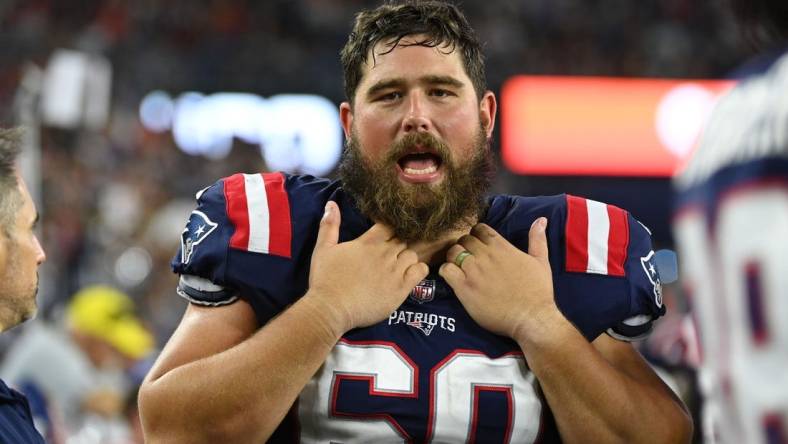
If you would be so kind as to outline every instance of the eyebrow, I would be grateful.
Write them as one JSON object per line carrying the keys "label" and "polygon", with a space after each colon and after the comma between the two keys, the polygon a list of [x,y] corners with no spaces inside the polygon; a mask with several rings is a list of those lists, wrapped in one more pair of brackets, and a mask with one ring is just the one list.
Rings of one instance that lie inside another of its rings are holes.
{"label": "eyebrow", "polygon": [[401,87],[406,84],[405,83],[404,79],[399,78],[395,79],[383,80],[376,83],[367,89],[366,94],[368,97],[373,96],[380,92],[380,91],[392,88]]}
{"label": "eyebrow", "polygon": [[[426,75],[418,79],[418,82],[430,85],[444,85],[459,88],[465,85],[461,81],[451,76],[431,75]],[[366,94],[368,96],[373,96],[383,90],[391,88],[403,87],[406,83],[405,79],[401,78],[395,78],[377,82],[367,89]]]}
{"label": "eyebrow", "polygon": [[435,85],[445,85],[454,87],[459,88],[465,85],[461,81],[453,77],[449,76],[430,75],[422,78],[420,80],[425,83]]}

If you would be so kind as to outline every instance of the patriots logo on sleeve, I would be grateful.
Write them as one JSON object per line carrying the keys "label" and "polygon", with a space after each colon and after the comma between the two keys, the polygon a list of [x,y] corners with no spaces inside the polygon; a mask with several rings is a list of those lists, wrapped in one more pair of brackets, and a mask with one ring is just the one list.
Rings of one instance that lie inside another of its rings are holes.
{"label": "patriots logo on sleeve", "polygon": [[655,257],[655,253],[652,249],[647,256],[640,258],[641,265],[649,281],[652,285],[655,298],[655,302],[658,308],[662,306],[662,292],[661,281],[658,269],[655,264],[654,255]]}
{"label": "patriots logo on sleeve", "polygon": [[207,215],[200,211],[195,210],[191,214],[181,236],[181,261],[185,264],[189,263],[195,247],[208,237],[216,228],[218,224],[210,220]]}

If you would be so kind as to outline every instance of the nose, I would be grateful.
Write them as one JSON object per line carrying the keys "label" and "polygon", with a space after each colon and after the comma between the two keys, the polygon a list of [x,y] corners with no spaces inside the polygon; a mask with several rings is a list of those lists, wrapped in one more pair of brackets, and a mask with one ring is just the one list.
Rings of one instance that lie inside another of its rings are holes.
{"label": "nose", "polygon": [[36,252],[36,259],[37,265],[41,265],[46,259],[46,255],[39,241],[37,236],[34,236]]}
{"label": "nose", "polygon": [[428,132],[431,128],[431,122],[426,112],[424,100],[421,94],[415,92],[408,95],[408,104],[407,113],[402,122],[402,129],[405,133],[418,132]]}

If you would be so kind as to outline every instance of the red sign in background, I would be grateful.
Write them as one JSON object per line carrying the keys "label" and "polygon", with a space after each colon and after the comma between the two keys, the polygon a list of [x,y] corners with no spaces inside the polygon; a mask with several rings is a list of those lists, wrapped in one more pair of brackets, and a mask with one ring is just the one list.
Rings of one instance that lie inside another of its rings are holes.
{"label": "red sign in background", "polygon": [[690,155],[706,120],[717,99],[734,85],[732,81],[712,80],[574,77],[518,76],[510,79],[504,84],[501,94],[502,156],[505,167],[518,174],[670,177]]}

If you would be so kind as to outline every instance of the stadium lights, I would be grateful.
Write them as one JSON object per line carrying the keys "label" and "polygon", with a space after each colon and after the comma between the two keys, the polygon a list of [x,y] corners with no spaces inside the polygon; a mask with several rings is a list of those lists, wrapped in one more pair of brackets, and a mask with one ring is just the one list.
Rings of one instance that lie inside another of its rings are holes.
{"label": "stadium lights", "polygon": [[139,117],[144,127],[153,132],[172,131],[177,146],[183,151],[192,155],[201,155],[213,159],[220,159],[226,156],[232,147],[233,137],[259,147],[269,170],[306,173],[320,176],[330,173],[339,161],[342,149],[342,135],[337,107],[328,99],[314,95],[280,94],[266,99],[250,93],[218,93],[207,96],[196,92],[185,92],[174,100],[164,91],[152,91],[142,101],[139,108]]}
{"label": "stadium lights", "polygon": [[79,51],[64,49],[59,49],[54,51],[49,59],[44,76],[41,96],[40,109],[44,124],[65,129],[73,129],[84,127],[93,130],[99,130],[105,126],[109,115],[111,91],[112,69],[110,62],[104,57]]}
{"label": "stadium lights", "polygon": [[670,177],[688,158],[717,99],[734,85],[733,81],[705,80],[579,77],[517,76],[506,81],[501,92],[502,154],[504,165],[513,172],[520,174]]}

